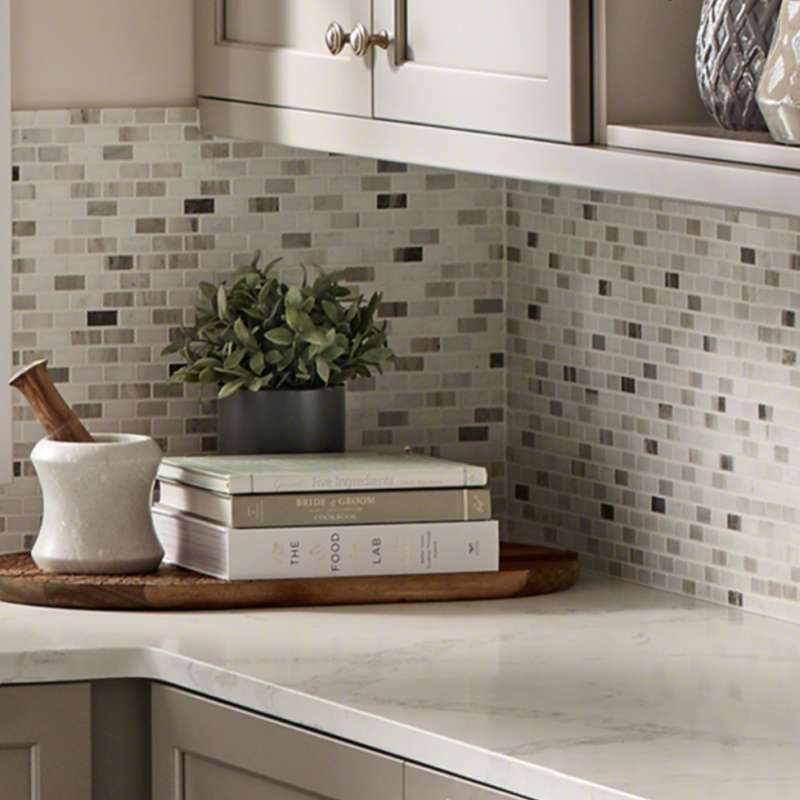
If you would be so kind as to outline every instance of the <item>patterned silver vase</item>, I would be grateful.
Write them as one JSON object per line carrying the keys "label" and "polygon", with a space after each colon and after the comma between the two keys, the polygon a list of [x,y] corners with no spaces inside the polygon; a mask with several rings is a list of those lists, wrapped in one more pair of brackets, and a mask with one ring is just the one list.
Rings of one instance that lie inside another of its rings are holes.
{"label": "patterned silver vase", "polygon": [[735,130],[767,130],[756,100],[756,92],[776,26],[781,0],[704,0],[696,46],[696,69],[700,95],[707,110],[722,127]]}
{"label": "patterned silver vase", "polygon": [[786,144],[800,145],[800,0],[784,0],[781,10],[779,25],[766,63],[758,89],[758,102],[771,134],[776,141]]}

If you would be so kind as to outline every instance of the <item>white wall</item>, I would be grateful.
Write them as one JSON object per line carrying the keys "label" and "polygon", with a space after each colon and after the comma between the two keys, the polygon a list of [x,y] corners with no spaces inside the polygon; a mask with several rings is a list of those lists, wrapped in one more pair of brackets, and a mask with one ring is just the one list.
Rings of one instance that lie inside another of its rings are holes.
{"label": "white wall", "polygon": [[194,105],[193,43],[193,0],[11,0],[12,20],[12,104],[15,109]]}

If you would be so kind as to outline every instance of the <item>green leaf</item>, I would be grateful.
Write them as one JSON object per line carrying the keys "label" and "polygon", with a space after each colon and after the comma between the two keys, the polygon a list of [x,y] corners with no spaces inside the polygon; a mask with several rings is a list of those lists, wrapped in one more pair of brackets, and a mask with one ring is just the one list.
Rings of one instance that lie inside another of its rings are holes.
{"label": "green leaf", "polygon": [[294,349],[287,349],[282,356],[281,361],[277,364],[276,369],[281,372],[291,365],[294,361],[296,356]]}
{"label": "green leaf", "polygon": [[240,365],[244,358],[247,351],[243,348],[238,348],[233,350],[225,360],[223,366],[227,370],[232,370]]}
{"label": "green leaf", "polygon": [[350,306],[347,311],[345,315],[345,320],[348,322],[352,322],[359,311],[359,303],[355,300]]}
{"label": "green leaf", "polygon": [[200,383],[217,383],[219,379],[217,375],[214,367],[205,367],[199,374],[198,379]]}
{"label": "green leaf", "polygon": [[344,278],[345,273],[342,269],[337,271],[331,272],[320,271],[321,273],[314,283],[313,286],[314,293],[318,296],[329,290],[331,286]]}
{"label": "green leaf", "polygon": [[217,309],[218,315],[221,320],[225,320],[227,316],[228,310],[227,293],[224,284],[223,284],[218,287],[217,294]]}
{"label": "green leaf", "polygon": [[265,313],[257,308],[253,308],[243,307],[241,310],[242,313],[250,318],[259,322],[263,322],[267,318]]}
{"label": "green leaf", "polygon": [[360,359],[369,364],[380,364],[390,359],[393,354],[392,351],[387,348],[381,347],[368,350],[360,354]]}
{"label": "green leaf", "polygon": [[217,287],[208,282],[202,281],[198,285],[198,287],[205,298],[212,302],[217,293]]}
{"label": "green leaf", "polygon": [[183,341],[174,341],[162,349],[161,354],[163,356],[171,355],[180,351],[183,347]]}
{"label": "green leaf", "polygon": [[217,367],[216,370],[219,374],[238,377],[247,378],[251,377],[250,373],[242,367],[235,367],[231,368],[223,367]]}
{"label": "green leaf", "polygon": [[263,352],[259,351],[251,356],[249,360],[249,367],[251,371],[257,375],[261,375],[265,368],[265,356]]}
{"label": "green leaf", "polygon": [[219,359],[212,357],[203,357],[192,363],[195,368],[202,368],[219,366],[220,364]]}
{"label": "green leaf", "polygon": [[264,357],[267,364],[273,365],[278,363],[282,360],[282,355],[279,351],[275,350],[271,350],[266,353]]}
{"label": "green leaf", "polygon": [[284,327],[270,329],[265,335],[266,339],[273,344],[281,346],[289,346],[294,341],[294,337],[291,331]]}
{"label": "green leaf", "polygon": [[259,291],[257,301],[259,305],[264,306],[266,305],[270,294],[274,288],[275,284],[274,278],[265,282]]}
{"label": "green leaf", "polygon": [[247,384],[248,390],[252,392],[256,392],[260,391],[263,387],[263,382],[261,378],[255,378]]}
{"label": "green leaf", "polygon": [[187,367],[182,367],[170,375],[168,379],[168,383],[180,383],[184,382],[189,371]]}
{"label": "green leaf", "polygon": [[248,383],[247,379],[238,379],[225,384],[221,387],[217,395],[219,399],[223,399],[232,395]]}
{"label": "green leaf", "polygon": [[302,334],[301,337],[304,341],[317,346],[324,346],[330,343],[332,339],[329,339],[328,332],[320,328],[312,328],[312,329]]}
{"label": "green leaf", "polygon": [[[276,265],[282,261],[282,257],[277,257],[271,261],[261,270],[262,274],[266,276]],[[259,257],[260,259],[260,252]]]}
{"label": "green leaf", "polygon": [[345,353],[346,349],[338,344],[332,344],[319,354],[329,362],[333,362]]}
{"label": "green leaf", "polygon": [[287,309],[296,309],[300,307],[303,302],[303,296],[301,291],[297,286],[291,286],[285,296],[285,304]]}
{"label": "green leaf", "polygon": [[344,316],[341,307],[335,303],[324,299],[321,302],[322,307],[326,317],[335,324],[341,322]]}
{"label": "green leaf", "polygon": [[237,317],[233,329],[237,339],[246,347],[253,348],[257,346],[254,337],[241,317]]}
{"label": "green leaf", "polygon": [[313,322],[308,314],[296,308],[287,307],[286,312],[286,322],[291,329],[301,334],[310,331],[314,326]]}
{"label": "green leaf", "polygon": [[317,372],[322,381],[327,385],[330,378],[330,366],[325,359],[318,356],[315,362]]}

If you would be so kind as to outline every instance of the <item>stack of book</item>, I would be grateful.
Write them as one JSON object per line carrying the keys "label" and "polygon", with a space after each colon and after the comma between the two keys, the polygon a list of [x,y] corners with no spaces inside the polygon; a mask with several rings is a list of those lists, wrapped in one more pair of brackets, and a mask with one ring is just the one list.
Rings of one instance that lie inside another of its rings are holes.
{"label": "stack of book", "polygon": [[223,579],[274,579],[497,571],[499,558],[498,522],[492,520],[486,469],[413,454],[342,453],[338,454],[164,458],[159,470],[160,502],[154,508],[155,526],[169,562]]}

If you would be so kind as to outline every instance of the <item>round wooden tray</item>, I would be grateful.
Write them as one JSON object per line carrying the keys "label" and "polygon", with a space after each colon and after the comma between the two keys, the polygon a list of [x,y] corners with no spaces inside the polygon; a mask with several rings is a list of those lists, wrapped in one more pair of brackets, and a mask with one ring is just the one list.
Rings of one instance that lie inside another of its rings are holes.
{"label": "round wooden tray", "polygon": [[458,574],[274,580],[225,581],[172,566],[162,566],[156,573],[124,576],[85,575],[58,575],[39,571],[28,554],[0,555],[0,601],[25,604],[88,609],[145,610],[215,610],[239,608],[494,599],[530,596],[564,590],[575,584],[579,573],[578,559],[575,553],[547,548],[518,545],[502,545],[500,572]]}

